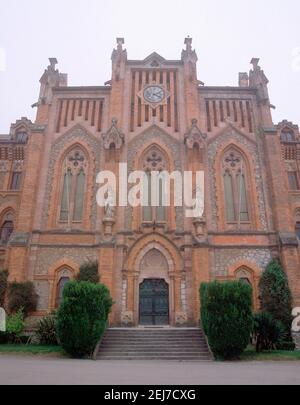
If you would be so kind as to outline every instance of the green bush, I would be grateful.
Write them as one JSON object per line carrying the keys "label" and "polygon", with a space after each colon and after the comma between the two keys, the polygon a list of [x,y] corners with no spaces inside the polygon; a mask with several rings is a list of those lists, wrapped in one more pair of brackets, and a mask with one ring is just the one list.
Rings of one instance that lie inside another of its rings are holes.
{"label": "green bush", "polygon": [[[203,330],[206,335],[208,335],[208,315],[206,307],[206,305],[201,305],[201,325]],[[201,301],[202,303],[206,303],[206,296],[208,285],[207,283],[202,283],[200,289],[200,293]]]}
{"label": "green bush", "polygon": [[5,300],[8,283],[8,271],[0,271],[0,307],[4,307]]}
{"label": "green bush", "polygon": [[74,281],[67,284],[64,291],[63,297],[63,301],[57,313],[57,331],[60,342],[66,352],[75,358],[81,358],[91,356],[94,350],[104,333],[106,328],[109,314],[113,303],[108,289],[104,285]]}
{"label": "green bush", "polygon": [[296,349],[296,344],[294,342],[290,341],[286,341],[281,343],[280,342],[277,346],[277,349],[281,351],[287,351],[294,352]]}
{"label": "green bush", "polygon": [[14,282],[9,284],[8,289],[8,308],[11,313],[15,313],[22,307],[25,317],[30,313],[36,311],[38,297],[35,291],[34,283],[30,282],[20,283]]}
{"label": "green bush", "polygon": [[281,345],[283,344],[286,338],[286,334],[284,325],[279,321],[273,318],[271,314],[267,312],[261,312],[263,313],[256,314],[254,318],[254,335],[256,342],[256,351],[259,352],[266,350],[268,351],[275,350],[279,350]]}
{"label": "green bush", "polygon": [[52,314],[40,320],[38,326],[36,333],[36,337],[37,337],[40,344],[45,345],[49,345],[53,346],[58,345],[58,340],[56,330],[56,315]]}
{"label": "green bush", "polygon": [[285,328],[288,340],[292,340],[291,334],[292,316],[292,300],[287,277],[282,266],[278,260],[273,260],[268,266],[262,276],[259,284],[261,308],[262,312],[267,312],[271,314],[274,319],[282,322]]}
{"label": "green bush", "polygon": [[22,308],[21,308],[14,314],[9,316],[7,320],[6,326],[7,332],[10,338],[8,339],[14,343],[20,343],[21,341],[21,337],[25,327],[24,317],[24,313]]}
{"label": "green bush", "polygon": [[216,358],[227,359],[234,359],[241,355],[248,345],[250,341],[251,334],[253,327],[252,302],[252,291],[251,287],[241,282],[227,282],[223,283],[213,282],[201,286],[200,290],[201,296],[201,310],[203,327],[208,339],[211,348]]}
{"label": "green bush", "polygon": [[80,269],[79,273],[76,279],[81,282],[84,281],[90,282],[96,284],[100,283],[99,270],[99,266],[97,261],[91,262],[93,261],[91,261],[84,263],[80,268]]}
{"label": "green bush", "polygon": [[0,330],[0,344],[8,344],[9,342],[9,334],[6,332],[1,332]]}

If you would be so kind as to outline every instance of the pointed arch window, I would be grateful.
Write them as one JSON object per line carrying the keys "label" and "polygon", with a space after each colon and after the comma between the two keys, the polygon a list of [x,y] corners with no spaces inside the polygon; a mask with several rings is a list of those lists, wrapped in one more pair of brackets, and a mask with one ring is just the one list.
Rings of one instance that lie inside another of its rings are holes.
{"label": "pointed arch window", "polygon": [[225,154],[223,161],[224,198],[225,200],[226,222],[229,223],[246,223],[250,222],[249,206],[249,202],[247,190],[247,168],[242,155],[233,149]]}
{"label": "pointed arch window", "polygon": [[61,197],[60,208],[60,215],[59,217],[61,222],[82,222],[84,210],[86,184],[87,162],[86,158],[83,152],[80,148],[74,148],[67,156],[63,164],[63,173]]}
{"label": "pointed arch window", "polygon": [[14,230],[13,214],[10,212],[3,217],[1,226],[0,231],[0,242],[2,245],[6,245],[8,243],[11,236]]}
{"label": "pointed arch window", "polygon": [[143,162],[143,169],[145,170],[147,177],[148,182],[144,185],[147,189],[144,191],[148,193],[148,206],[143,207],[143,211],[142,216],[144,222],[150,222],[165,223],[167,220],[167,209],[164,205],[165,182],[161,179],[159,180],[158,191],[158,206],[156,207],[152,206],[152,194],[156,191],[152,189],[151,172],[162,172],[167,169],[166,159],[161,152],[157,147],[153,147],[148,151],[144,157]]}
{"label": "pointed arch window", "polygon": [[63,300],[63,293],[66,286],[70,281],[70,277],[61,277],[59,280],[57,287],[56,305],[57,309],[60,306]]}
{"label": "pointed arch window", "polygon": [[281,141],[284,143],[290,143],[295,142],[295,136],[293,131],[288,129],[284,129],[281,133]]}

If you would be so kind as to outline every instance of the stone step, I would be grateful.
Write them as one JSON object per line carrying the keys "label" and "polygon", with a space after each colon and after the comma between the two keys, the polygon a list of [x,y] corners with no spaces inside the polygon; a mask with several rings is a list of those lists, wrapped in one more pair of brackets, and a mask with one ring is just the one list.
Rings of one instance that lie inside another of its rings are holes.
{"label": "stone step", "polygon": [[127,349],[128,350],[122,350],[124,349],[120,347],[108,348],[101,347],[99,350],[99,353],[117,352],[122,353],[130,353],[134,352],[139,353],[179,353],[179,354],[186,353],[209,353],[209,351],[201,348],[188,348],[188,347],[177,349],[179,350],[172,348],[153,348],[149,349],[132,347]]}
{"label": "stone step", "polygon": [[136,349],[143,349],[147,350],[156,349],[154,350],[162,349],[166,349],[179,350],[187,348],[187,349],[191,348],[192,349],[206,348],[206,345],[198,345],[179,345],[181,344],[173,345],[175,344],[169,345],[165,344],[155,345],[151,344],[147,345],[142,343],[137,345],[127,344],[119,343],[121,344],[112,344],[108,343],[106,344],[102,344],[100,348],[109,350],[107,349],[119,348],[123,350],[127,350],[134,347]]}
{"label": "stone step", "polygon": [[177,356],[142,356],[138,357],[134,356],[131,357],[127,356],[103,356],[97,357],[97,360],[106,361],[163,361],[172,361],[181,362],[185,361],[192,362],[211,362],[212,360],[210,356],[196,357],[198,356],[186,356],[180,357],[176,355]]}
{"label": "stone step", "polygon": [[161,360],[194,361],[212,361],[211,354],[207,345],[205,337],[203,333],[200,329],[167,329],[169,330],[155,329],[144,330],[138,329],[110,329],[107,332],[100,346],[97,359],[102,360]]}

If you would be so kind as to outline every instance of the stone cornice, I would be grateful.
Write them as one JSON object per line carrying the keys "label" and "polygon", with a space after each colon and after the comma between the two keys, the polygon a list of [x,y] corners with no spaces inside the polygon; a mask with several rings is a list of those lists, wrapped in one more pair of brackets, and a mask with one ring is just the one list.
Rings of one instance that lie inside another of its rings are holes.
{"label": "stone cornice", "polygon": [[57,87],[53,88],[53,93],[61,93],[72,92],[70,93],[79,92],[101,92],[99,91],[110,92],[111,90],[111,86],[73,86],[71,87]]}

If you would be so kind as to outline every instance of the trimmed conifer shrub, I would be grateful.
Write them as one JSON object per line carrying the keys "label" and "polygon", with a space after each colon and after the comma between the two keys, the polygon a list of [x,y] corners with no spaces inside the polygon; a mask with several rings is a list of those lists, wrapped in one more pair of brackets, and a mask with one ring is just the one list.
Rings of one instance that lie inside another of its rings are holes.
{"label": "trimmed conifer shrub", "polygon": [[273,260],[262,275],[259,285],[261,308],[262,312],[267,312],[271,314],[274,319],[280,321],[284,326],[288,339],[291,339],[292,311],[292,299],[287,277],[281,264],[278,260]]}
{"label": "trimmed conifer shrub", "polygon": [[5,300],[7,288],[8,286],[8,271],[0,271],[0,307],[4,307]]}
{"label": "trimmed conifer shrub", "polygon": [[223,283],[215,282],[209,283],[202,285],[200,289],[201,297],[201,304],[202,324],[205,332],[208,338],[209,344],[216,358],[224,359],[228,360],[238,358],[248,346],[253,328],[252,301],[252,291],[251,287],[239,281],[237,282],[227,282]]}
{"label": "trimmed conifer shrub", "polygon": [[60,343],[66,352],[73,358],[78,358],[91,357],[97,345],[104,333],[106,329],[109,314],[113,303],[108,289],[103,285],[84,282],[73,281],[66,285],[63,295],[63,301],[57,313],[57,332]]}
{"label": "trimmed conifer shrub", "polygon": [[81,282],[84,281],[90,282],[96,284],[100,282],[98,261],[89,261],[85,263],[80,267],[79,273],[76,279]]}
{"label": "trimmed conifer shrub", "polygon": [[11,313],[16,313],[21,307],[25,317],[30,313],[36,311],[37,306],[38,296],[36,293],[34,284],[31,282],[17,283],[19,282],[14,282],[9,284],[8,289],[8,308]]}

